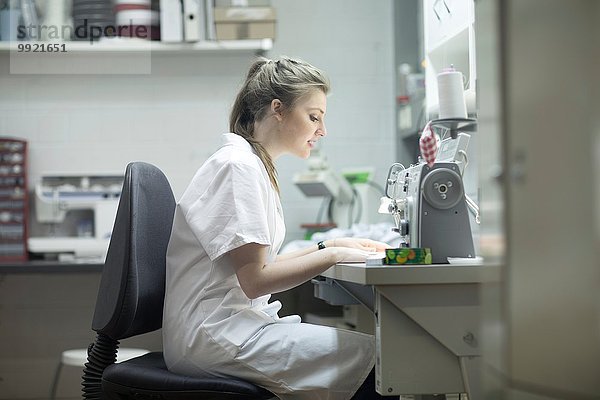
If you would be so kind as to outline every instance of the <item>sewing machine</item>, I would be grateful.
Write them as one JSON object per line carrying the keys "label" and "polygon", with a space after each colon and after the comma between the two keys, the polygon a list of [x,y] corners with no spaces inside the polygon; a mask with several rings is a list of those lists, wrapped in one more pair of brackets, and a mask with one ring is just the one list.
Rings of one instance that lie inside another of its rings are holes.
{"label": "sewing machine", "polygon": [[[418,397],[423,395],[467,393],[469,399],[480,400],[482,396],[480,381],[481,355],[481,331],[480,326],[481,300],[479,294],[482,283],[496,281],[498,270],[492,266],[478,265],[482,262],[475,256],[468,209],[478,217],[478,209],[465,193],[462,176],[468,161],[466,151],[470,135],[459,132],[455,139],[449,138],[441,141],[436,162],[431,166],[421,163],[405,168],[399,164],[391,165],[386,186],[386,197],[382,198],[380,212],[392,214],[403,247],[431,247],[434,265],[385,265],[375,266],[356,263],[336,264],[312,281],[315,286],[315,296],[333,305],[362,304],[373,312],[377,355],[375,367],[376,373],[376,391],[382,395],[410,395]],[[459,258],[449,264],[449,258]]]}
{"label": "sewing machine", "polygon": [[123,181],[123,175],[82,176],[62,175],[44,175],[34,188],[35,221],[41,225],[38,229],[43,235],[28,238],[28,246],[31,253],[47,256],[70,257],[79,258],[83,257],[103,259],[105,257],[113,226]]}
{"label": "sewing machine", "polygon": [[433,264],[447,263],[449,258],[475,258],[475,253],[468,211],[468,207],[478,214],[478,209],[475,204],[465,193],[462,177],[467,161],[466,150],[470,136],[465,133],[459,133],[456,139],[448,138],[441,142],[437,159],[433,166],[421,163],[406,168],[398,163],[393,164],[389,171],[386,186],[386,197],[381,198],[380,213],[388,213],[393,216],[396,226],[394,230],[401,235],[400,247],[416,247],[431,248]]}

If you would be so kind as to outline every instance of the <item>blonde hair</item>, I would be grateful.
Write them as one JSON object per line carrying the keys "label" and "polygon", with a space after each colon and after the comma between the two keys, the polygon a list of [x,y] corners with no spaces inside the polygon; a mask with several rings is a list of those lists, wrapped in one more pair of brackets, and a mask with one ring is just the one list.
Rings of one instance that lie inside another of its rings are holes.
{"label": "blonde hair", "polygon": [[271,182],[276,191],[279,192],[276,169],[273,161],[265,149],[254,137],[254,123],[262,119],[269,108],[272,100],[279,99],[284,107],[289,110],[295,105],[298,100],[316,90],[320,90],[326,94],[330,91],[330,85],[328,79],[321,70],[303,61],[286,57],[282,57],[277,60],[271,60],[260,56],[251,66],[245,81],[236,98],[230,116],[230,131],[243,137],[248,141],[265,166]]}

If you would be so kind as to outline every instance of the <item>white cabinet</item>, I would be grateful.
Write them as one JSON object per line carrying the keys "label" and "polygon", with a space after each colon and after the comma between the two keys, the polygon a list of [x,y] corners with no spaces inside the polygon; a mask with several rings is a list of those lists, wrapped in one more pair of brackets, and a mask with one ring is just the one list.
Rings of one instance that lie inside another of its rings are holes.
{"label": "white cabinet", "polygon": [[469,114],[475,113],[475,81],[476,77],[475,58],[475,39],[473,26],[474,22],[474,5],[473,0],[424,0],[423,5],[424,30],[427,112],[429,120],[438,113],[437,75],[445,68],[452,66],[457,70],[463,73],[465,80],[465,96]]}
{"label": "white cabinet", "polygon": [[425,24],[427,28],[425,32],[425,44],[427,49],[433,49],[469,26],[473,21],[472,0],[425,0],[424,8]]}

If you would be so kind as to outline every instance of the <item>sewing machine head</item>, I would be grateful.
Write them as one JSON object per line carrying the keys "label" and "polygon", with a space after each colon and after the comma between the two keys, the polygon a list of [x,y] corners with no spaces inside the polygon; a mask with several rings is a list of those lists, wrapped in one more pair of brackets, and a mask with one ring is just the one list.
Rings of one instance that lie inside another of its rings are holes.
{"label": "sewing machine head", "polygon": [[471,258],[475,256],[471,230],[462,176],[467,161],[466,156],[469,135],[463,134],[460,140],[447,139],[449,143],[443,141],[435,163],[431,166],[421,163],[406,168],[397,162],[390,167],[386,184],[385,196],[381,200],[379,212],[391,214],[396,225],[394,229],[401,236],[400,247],[419,247],[431,248],[433,263],[448,263],[447,257]]}

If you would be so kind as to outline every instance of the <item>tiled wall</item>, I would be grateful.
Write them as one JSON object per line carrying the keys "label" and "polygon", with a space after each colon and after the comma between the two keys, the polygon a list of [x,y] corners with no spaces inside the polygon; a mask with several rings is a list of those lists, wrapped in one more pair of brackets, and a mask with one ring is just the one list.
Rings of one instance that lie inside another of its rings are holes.
{"label": "tiled wall", "polygon": [[[195,171],[220,142],[220,133],[227,131],[229,107],[254,55],[237,53],[153,54],[151,75],[12,75],[8,73],[8,55],[0,52],[0,134],[25,138],[30,144],[30,186],[43,172],[95,173],[122,173],[128,161],[143,160],[156,164],[168,175],[177,198],[181,195]],[[329,133],[322,148],[335,169],[369,165],[377,168],[376,181],[382,185],[389,165],[394,159],[394,121],[392,0],[272,0],[278,14],[277,38],[273,49],[266,56],[283,54],[302,58],[322,68],[330,75],[333,87],[328,103],[327,125]],[[37,281],[29,276],[0,276],[3,315],[8,328],[0,331],[13,350],[0,358],[1,398],[37,399],[46,398],[60,352],[66,348],[85,347],[91,338],[89,326],[99,276],[83,273],[70,278],[58,275],[42,276],[44,292],[33,286]],[[306,162],[286,155],[278,163],[289,240],[303,236],[299,224],[315,221],[321,199],[306,199],[291,182],[293,173],[306,169]],[[59,387],[59,397],[80,398],[80,369],[64,368]],[[127,55],[86,54],[106,64],[127,62]],[[150,349],[160,348],[160,332],[151,337],[129,344]],[[69,326],[52,317],[66,312],[72,317]],[[296,292],[284,303],[294,311],[295,300],[301,296]],[[302,294],[302,304],[306,305],[313,289],[307,286]],[[27,329],[39,325],[40,318],[52,321],[41,329]],[[65,325],[69,329],[68,341],[60,338]],[[71,289],[73,284],[78,288],[87,288],[84,295]],[[57,292],[64,296],[56,301]]]}
{"label": "tiled wall", "polygon": [[[64,172],[105,173],[122,172],[129,161],[140,160],[155,163],[168,175],[177,198],[181,195],[195,171],[220,142],[220,133],[227,131],[229,107],[254,55],[237,53],[207,54],[172,54],[152,55],[152,75],[12,75],[8,73],[8,56],[5,52],[0,58],[0,134],[25,138],[30,142],[30,186],[43,172]],[[274,47],[266,56],[273,57],[283,54],[302,58],[324,69],[331,78],[333,90],[328,100],[327,126],[329,134],[322,147],[334,169],[358,166],[375,166],[377,183],[383,184],[389,164],[394,161],[393,18],[392,0],[308,0],[304,1],[272,0],[278,16],[277,35]],[[289,240],[301,237],[300,223],[314,222],[321,200],[305,198],[291,182],[293,173],[306,169],[305,161],[285,156],[278,163]],[[115,55],[114,62],[127,62],[127,58]]]}

